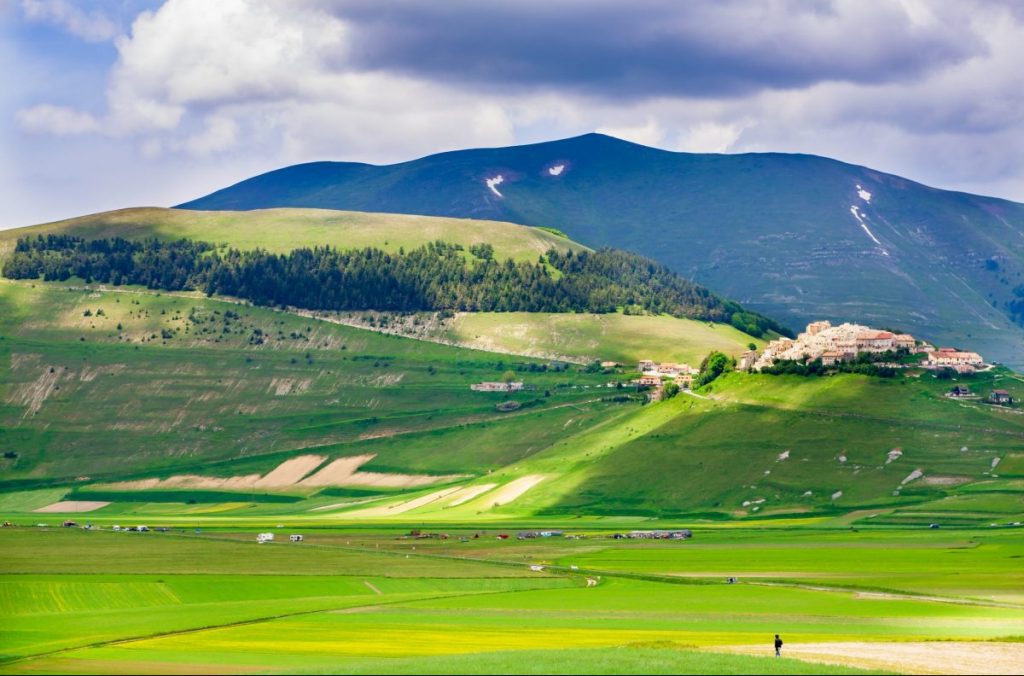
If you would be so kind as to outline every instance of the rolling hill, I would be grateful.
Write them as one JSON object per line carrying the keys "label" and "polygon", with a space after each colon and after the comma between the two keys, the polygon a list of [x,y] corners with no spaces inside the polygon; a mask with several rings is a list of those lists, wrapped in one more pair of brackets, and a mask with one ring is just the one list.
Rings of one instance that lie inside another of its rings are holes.
{"label": "rolling hill", "polygon": [[693,279],[760,312],[796,326],[813,319],[848,320],[900,328],[934,341],[968,346],[1012,365],[1024,365],[1024,330],[1019,312],[1024,270],[1024,205],[998,199],[934,189],[894,175],[817,156],[777,154],[705,155],[662,151],[595,134],[518,147],[455,151],[388,166],[340,162],[320,162],[289,167],[258,176],[180,206],[187,209],[242,210],[276,207],[313,207],[481,218],[555,227],[589,247],[612,246],[651,256]]}
{"label": "rolling hill", "polygon": [[[247,520],[283,514],[300,521],[494,521],[566,517],[754,519],[795,515],[863,519],[868,508],[885,522],[913,524],[935,519],[972,524],[1019,515],[1024,421],[1016,410],[942,397],[949,385],[929,375],[883,379],[848,375],[814,378],[730,374],[698,392],[650,405],[630,387],[632,366],[602,370],[548,361],[554,357],[631,361],[643,356],[694,362],[713,348],[737,354],[751,338],[727,325],[650,315],[567,313],[467,313],[423,324],[407,337],[401,327],[416,326],[419,314],[376,315],[370,331],[337,314],[257,307],[238,299],[128,285],[104,286],[73,278],[48,282],[38,279],[0,280],[0,507],[12,513],[63,513],[66,501],[91,508],[90,518],[113,519],[145,514],[181,524],[198,516]],[[539,246],[582,247],[549,232],[524,227],[410,216],[306,212],[200,213],[162,210],[116,212],[4,234],[8,244],[25,234],[174,239],[188,235],[240,247],[269,247],[282,252],[301,244],[412,246],[425,236],[477,244],[490,228],[501,229],[494,248],[530,261]],[[982,395],[999,386],[1024,398],[1020,380],[1007,369],[979,374],[970,384]],[[523,381],[526,389],[512,393],[472,391],[470,384],[502,380]]]}
{"label": "rolling hill", "polygon": [[373,214],[332,210],[286,208],[239,212],[211,211],[207,212],[151,207],[142,207],[105,212],[34,226],[0,231],[0,262],[12,250],[18,238],[38,235],[69,234],[88,239],[121,238],[136,240],[154,237],[168,241],[183,238],[201,240],[245,250],[258,247],[282,254],[297,248],[328,245],[349,249],[373,246],[391,252],[419,247],[438,239],[465,246],[486,243],[494,247],[496,257],[531,262],[550,249],[580,251],[586,247],[542,229],[461,218],[431,218],[398,214]]}

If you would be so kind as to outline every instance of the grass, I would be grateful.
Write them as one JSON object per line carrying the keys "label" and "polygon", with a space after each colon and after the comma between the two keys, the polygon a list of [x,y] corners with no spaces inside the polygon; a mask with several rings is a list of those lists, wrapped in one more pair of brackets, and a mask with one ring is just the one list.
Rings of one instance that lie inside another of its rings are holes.
{"label": "grass", "polygon": [[460,313],[442,329],[440,335],[449,341],[477,349],[570,359],[583,361],[596,359],[620,362],[633,369],[641,359],[652,359],[659,362],[688,363],[696,367],[710,351],[718,350],[735,356],[747,349],[748,342],[763,346],[763,342],[727,325],[663,316],[629,316],[619,313],[599,315],[585,314],[523,313]]}
{"label": "grass", "polygon": [[[514,395],[525,407],[512,415],[495,411],[495,404],[509,397],[470,392],[470,383],[498,379],[510,368],[525,368],[538,362],[397,338],[266,309],[241,306],[211,299],[122,291],[86,291],[59,286],[0,283],[0,360],[10,365],[0,376],[0,446],[18,457],[0,461],[1,478],[11,487],[32,488],[32,483],[88,476],[94,481],[199,471],[229,476],[240,472],[265,471],[289,457],[319,446],[327,456],[361,454],[360,443],[371,445],[380,465],[411,470],[458,469],[481,473],[522,457],[563,434],[563,427],[571,417],[590,418],[606,407],[592,389],[608,379],[574,370],[558,373],[535,370],[522,376],[535,390]],[[490,435],[486,455],[471,449],[462,439],[474,434]],[[451,442],[447,449],[464,450],[462,458],[429,450]],[[263,335],[263,344],[253,344],[254,335]]]}
{"label": "grass", "polygon": [[[680,543],[620,542],[595,533],[586,540],[553,539],[542,542],[475,540],[441,558],[428,555],[451,545],[437,540],[394,540],[398,527],[374,533],[337,529],[309,532],[307,543],[258,545],[240,533],[226,532],[211,538],[44,529],[0,531],[4,555],[0,575],[0,614],[8,629],[0,639],[2,673],[252,672],[357,673],[859,673],[848,668],[716,653],[725,646],[766,645],[773,633],[783,633],[789,646],[825,641],[989,640],[1021,635],[1024,606],[963,603],[998,578],[1010,586],[1016,573],[1007,565],[991,567],[1020,548],[1013,539],[984,531],[948,533],[884,531],[841,533],[819,530],[698,529],[695,541]],[[742,576],[740,585],[661,578],[626,579],[612,570],[671,572],[679,566],[711,568],[724,562],[757,562],[766,574],[805,568],[808,579],[824,578],[839,565],[853,591],[800,586],[796,581],[761,586]],[[874,588],[878,578],[914,567],[942,582],[949,601],[855,593]],[[578,563],[601,583],[587,588],[582,575],[546,574],[487,560],[505,546],[504,559],[525,551]],[[958,569],[936,563],[946,551],[964,551]],[[884,547],[896,550],[902,559],[881,558]],[[978,589],[955,588],[956,577]]]}
{"label": "grass", "polygon": [[340,248],[377,247],[391,252],[416,248],[438,239],[467,246],[487,242],[494,247],[496,257],[534,262],[549,249],[584,250],[583,246],[543,229],[493,221],[316,209],[291,209],[287,208],[232,212],[171,209],[149,207],[116,210],[40,225],[3,231],[0,235],[0,262],[19,237],[52,234],[72,234],[89,239],[117,237],[136,239],[155,237],[168,240],[188,238],[241,249],[261,248],[282,254],[297,248],[329,245]]}

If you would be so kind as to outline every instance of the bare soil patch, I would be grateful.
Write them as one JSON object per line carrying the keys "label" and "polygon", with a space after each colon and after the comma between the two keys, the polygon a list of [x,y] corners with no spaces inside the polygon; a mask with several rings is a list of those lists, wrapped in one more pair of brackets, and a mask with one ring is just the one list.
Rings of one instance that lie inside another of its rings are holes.
{"label": "bare soil patch", "polygon": [[273,470],[256,481],[254,487],[278,488],[287,487],[296,483],[323,463],[327,457],[323,456],[310,454],[296,457],[285,461]]}
{"label": "bare soil patch", "polygon": [[528,475],[512,481],[504,486],[496,493],[488,498],[494,505],[504,505],[510,503],[541,482],[546,478],[542,475]]}
{"label": "bare soil patch", "polygon": [[[902,673],[921,674],[1019,674],[1024,663],[1024,643],[935,641],[931,642],[844,642],[786,645],[783,650],[783,656],[806,661],[871,669],[890,670]],[[772,653],[771,645],[761,646],[735,646],[724,649],[729,652],[753,655],[768,655]]]}
{"label": "bare soil patch", "polygon": [[42,513],[81,513],[93,511],[108,506],[111,502],[99,501],[60,501],[37,509],[33,512]]}

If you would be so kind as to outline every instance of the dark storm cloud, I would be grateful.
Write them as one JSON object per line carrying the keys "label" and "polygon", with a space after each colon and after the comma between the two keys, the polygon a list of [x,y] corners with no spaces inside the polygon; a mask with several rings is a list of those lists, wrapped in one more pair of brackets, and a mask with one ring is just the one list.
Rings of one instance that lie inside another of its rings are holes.
{"label": "dark storm cloud", "polygon": [[445,2],[355,0],[325,3],[326,8],[353,24],[347,64],[363,69],[392,71],[415,77],[488,88],[552,88],[611,98],[641,98],[655,96],[728,97],[748,95],[760,90],[802,88],[824,81],[844,81],[865,84],[909,80],[984,52],[984,43],[968,34],[959,20],[915,23],[899,2],[804,0],[744,3],[715,0],[636,0],[629,2],[589,1]]}

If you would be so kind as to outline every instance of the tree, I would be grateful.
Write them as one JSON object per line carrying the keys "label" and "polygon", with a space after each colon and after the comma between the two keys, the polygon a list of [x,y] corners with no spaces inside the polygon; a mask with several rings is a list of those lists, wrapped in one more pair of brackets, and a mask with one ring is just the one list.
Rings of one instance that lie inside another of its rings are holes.
{"label": "tree", "polygon": [[509,383],[516,381],[517,375],[514,371],[508,370],[503,373],[502,378],[502,382]]}
{"label": "tree", "polygon": [[706,385],[718,378],[722,374],[732,369],[733,365],[732,359],[727,355],[721,352],[715,351],[709,354],[703,361],[701,365],[699,374],[696,381],[698,387]]}

